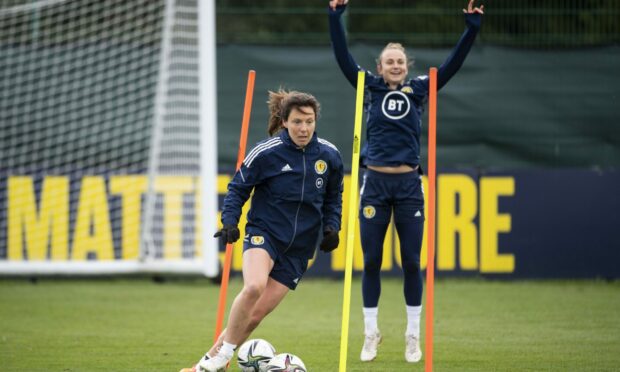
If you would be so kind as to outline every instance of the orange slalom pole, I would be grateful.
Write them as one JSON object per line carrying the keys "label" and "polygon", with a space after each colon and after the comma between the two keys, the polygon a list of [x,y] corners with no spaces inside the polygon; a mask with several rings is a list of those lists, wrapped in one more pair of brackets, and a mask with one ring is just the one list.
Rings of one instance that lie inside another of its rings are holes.
{"label": "orange slalom pole", "polygon": [[429,182],[428,199],[427,243],[427,262],[426,273],[427,289],[426,308],[425,371],[431,372],[433,363],[433,325],[434,303],[434,277],[435,243],[436,181],[436,125],[437,103],[437,68],[431,68],[429,76],[429,113],[428,117],[429,121],[428,136],[428,178]]}
{"label": "orange slalom pole", "polygon": [[[256,74],[254,70],[249,70],[244,107],[237,159],[236,171],[239,170],[245,156],[248,132],[252,103],[255,79]],[[227,290],[232,260],[232,255],[233,247],[232,243],[227,243],[226,246],[224,264],[222,271],[222,280],[220,288],[215,330],[214,339],[214,343],[217,341],[222,331],[226,305]]]}

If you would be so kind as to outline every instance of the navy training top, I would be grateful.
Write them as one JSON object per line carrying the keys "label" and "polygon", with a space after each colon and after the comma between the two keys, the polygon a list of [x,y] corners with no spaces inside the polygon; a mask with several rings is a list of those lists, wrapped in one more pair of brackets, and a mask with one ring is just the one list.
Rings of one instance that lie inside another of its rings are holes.
{"label": "navy training top", "polygon": [[312,139],[302,150],[291,139],[287,130],[282,130],[278,135],[259,142],[248,154],[228,186],[228,192],[224,199],[221,222],[225,225],[237,225],[244,205],[253,190],[254,192],[247,218],[246,232],[255,228],[268,234],[278,250],[292,256],[310,258],[314,255],[322,227],[331,227],[336,231],[340,231],[341,223],[343,180],[343,163],[339,152],[334,145],[314,134]]}
{"label": "navy training top", "polygon": [[[390,89],[382,76],[376,76],[360,67],[348,51],[344,30],[340,18],[347,5],[342,5],[333,10],[329,8],[329,21],[331,42],[339,67],[354,88],[357,84],[357,75],[359,71],[365,71],[365,111],[367,119],[366,142],[362,151],[363,165],[392,166],[408,165],[415,168],[420,163],[420,146],[421,118],[428,98],[429,84],[428,75],[422,75],[406,81],[394,90]],[[438,70],[437,88],[441,89],[460,68],[472,46],[481,24],[481,14],[474,13],[465,15],[467,27],[454,49]]]}

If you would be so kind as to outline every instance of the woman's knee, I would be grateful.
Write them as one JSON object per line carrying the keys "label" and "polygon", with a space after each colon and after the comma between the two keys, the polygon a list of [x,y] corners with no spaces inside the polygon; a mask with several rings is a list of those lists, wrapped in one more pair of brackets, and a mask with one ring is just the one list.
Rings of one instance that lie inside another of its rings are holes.
{"label": "woman's knee", "polygon": [[252,282],[250,283],[246,283],[243,288],[243,295],[248,298],[256,300],[257,299],[261,296],[264,291],[266,287],[266,284],[262,283],[256,283]]}
{"label": "woman's knee", "polygon": [[365,258],[364,261],[364,271],[368,273],[372,273],[379,272],[381,268],[382,264],[382,262],[381,258]]}
{"label": "woman's knee", "polygon": [[419,259],[412,259],[408,260],[404,260],[402,261],[402,265],[403,271],[410,273],[419,273],[420,271],[420,263]]}

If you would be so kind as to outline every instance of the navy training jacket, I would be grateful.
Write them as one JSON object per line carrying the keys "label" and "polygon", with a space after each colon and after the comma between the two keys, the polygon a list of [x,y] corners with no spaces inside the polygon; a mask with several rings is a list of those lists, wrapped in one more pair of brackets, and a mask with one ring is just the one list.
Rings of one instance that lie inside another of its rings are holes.
{"label": "navy training jacket", "polygon": [[282,130],[278,135],[259,142],[248,154],[239,170],[228,185],[228,192],[224,200],[222,219],[223,225],[237,225],[244,205],[253,190],[254,192],[247,218],[246,231],[256,229],[266,232],[279,251],[295,257],[311,258],[314,254],[323,227],[330,227],[339,232],[341,225],[343,178],[343,163],[339,152],[334,145],[314,134],[310,142],[302,149],[298,148],[291,139],[287,130]]}
{"label": "navy training jacket", "polygon": [[[404,164],[414,167],[420,163],[420,146],[421,118],[428,98],[429,84],[428,76],[423,75],[407,80],[395,90],[391,90],[382,77],[365,70],[365,111],[367,119],[366,141],[362,151],[363,165],[390,166],[398,166]],[[328,7],[330,34],[333,50],[339,66],[349,82],[356,88],[358,71],[364,71],[355,61],[348,50],[345,34],[340,18],[347,6],[342,5],[333,10]],[[437,88],[441,89],[460,68],[472,46],[481,24],[481,14],[466,14],[465,18],[467,26],[459,41],[447,59],[438,69]]]}

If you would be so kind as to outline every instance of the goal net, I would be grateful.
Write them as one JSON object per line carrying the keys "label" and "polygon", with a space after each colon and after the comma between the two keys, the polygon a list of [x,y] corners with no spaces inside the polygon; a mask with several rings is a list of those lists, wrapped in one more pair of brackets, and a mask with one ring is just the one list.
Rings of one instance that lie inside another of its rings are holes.
{"label": "goal net", "polygon": [[203,273],[209,276],[217,275],[217,243],[212,239],[206,241],[200,234],[214,233],[217,213],[216,173],[214,4],[210,1],[186,0],[78,0],[2,0],[0,9],[0,274],[89,274],[153,272]]}

